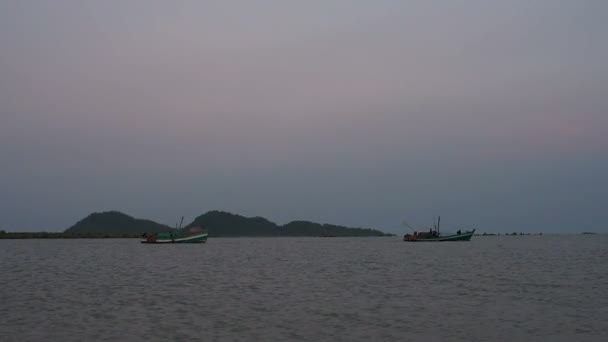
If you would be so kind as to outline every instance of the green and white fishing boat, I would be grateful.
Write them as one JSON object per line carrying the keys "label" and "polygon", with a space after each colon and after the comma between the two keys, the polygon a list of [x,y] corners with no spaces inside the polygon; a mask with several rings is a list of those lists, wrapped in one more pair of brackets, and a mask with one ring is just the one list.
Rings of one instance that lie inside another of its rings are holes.
{"label": "green and white fishing boat", "polygon": [[146,233],[142,235],[141,243],[157,244],[170,243],[205,243],[208,237],[208,233],[204,231],[199,227],[193,227],[188,230],[188,232],[183,232],[181,228],[183,221],[183,216],[178,228],[177,223],[174,231],[165,232],[157,233]]}
{"label": "green and white fishing boat", "polygon": [[468,231],[463,232],[459,229],[455,234],[444,235],[440,233],[440,216],[434,229],[430,228],[428,232],[420,232],[414,231],[413,234],[405,234],[402,240],[409,242],[432,242],[455,241],[470,241],[475,232],[475,229]]}
{"label": "green and white fishing boat", "polygon": [[144,239],[141,240],[141,243],[205,243],[208,237],[208,233],[202,233],[194,235],[187,235],[185,236],[176,232],[162,232],[164,233],[145,234]]}

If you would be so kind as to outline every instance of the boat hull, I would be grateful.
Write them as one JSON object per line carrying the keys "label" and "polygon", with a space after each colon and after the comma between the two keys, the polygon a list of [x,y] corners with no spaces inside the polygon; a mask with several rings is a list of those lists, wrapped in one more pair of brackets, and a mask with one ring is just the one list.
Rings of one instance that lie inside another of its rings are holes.
{"label": "boat hull", "polygon": [[474,234],[475,230],[470,231],[460,234],[456,234],[445,236],[441,236],[434,238],[417,238],[411,235],[407,235],[404,237],[404,241],[411,242],[435,242],[458,241],[470,241]]}
{"label": "boat hull", "polygon": [[206,243],[208,236],[207,232],[203,234],[201,234],[185,237],[175,237],[171,239],[145,239],[140,241],[141,243],[152,244],[161,244],[184,243]]}

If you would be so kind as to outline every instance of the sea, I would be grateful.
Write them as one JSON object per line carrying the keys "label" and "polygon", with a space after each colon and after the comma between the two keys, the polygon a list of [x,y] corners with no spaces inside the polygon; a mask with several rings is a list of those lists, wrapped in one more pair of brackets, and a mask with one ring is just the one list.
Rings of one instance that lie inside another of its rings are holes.
{"label": "sea", "polygon": [[403,242],[399,237],[317,238],[210,238],[206,244],[145,245],[133,239],[80,239],[0,240],[0,341],[358,341],[608,341],[608,235],[543,235],[539,236],[475,236],[470,242],[414,243]]}

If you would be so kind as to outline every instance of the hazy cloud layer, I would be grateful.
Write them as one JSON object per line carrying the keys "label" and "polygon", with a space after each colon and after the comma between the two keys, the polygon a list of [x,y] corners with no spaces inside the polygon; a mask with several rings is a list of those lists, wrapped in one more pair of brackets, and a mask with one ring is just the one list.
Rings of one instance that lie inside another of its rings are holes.
{"label": "hazy cloud layer", "polygon": [[442,214],[446,225],[472,224],[482,231],[608,231],[602,216],[608,184],[608,43],[608,4],[603,1],[64,1],[8,1],[0,2],[0,230],[62,230],[89,212],[113,209],[171,224],[184,214],[188,220],[207,210],[220,209],[251,215],[261,215],[280,222],[301,219],[378,228],[398,232],[404,219],[415,225],[430,223],[433,215]]}

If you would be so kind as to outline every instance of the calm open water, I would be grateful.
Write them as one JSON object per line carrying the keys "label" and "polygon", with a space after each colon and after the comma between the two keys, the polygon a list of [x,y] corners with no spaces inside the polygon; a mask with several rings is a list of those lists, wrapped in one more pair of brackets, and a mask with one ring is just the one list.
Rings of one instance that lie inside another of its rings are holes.
{"label": "calm open water", "polygon": [[469,243],[406,243],[397,238],[213,238],[203,245],[144,245],[130,239],[54,240],[0,240],[0,341],[278,341],[608,341],[608,235],[546,236],[476,237]]}

